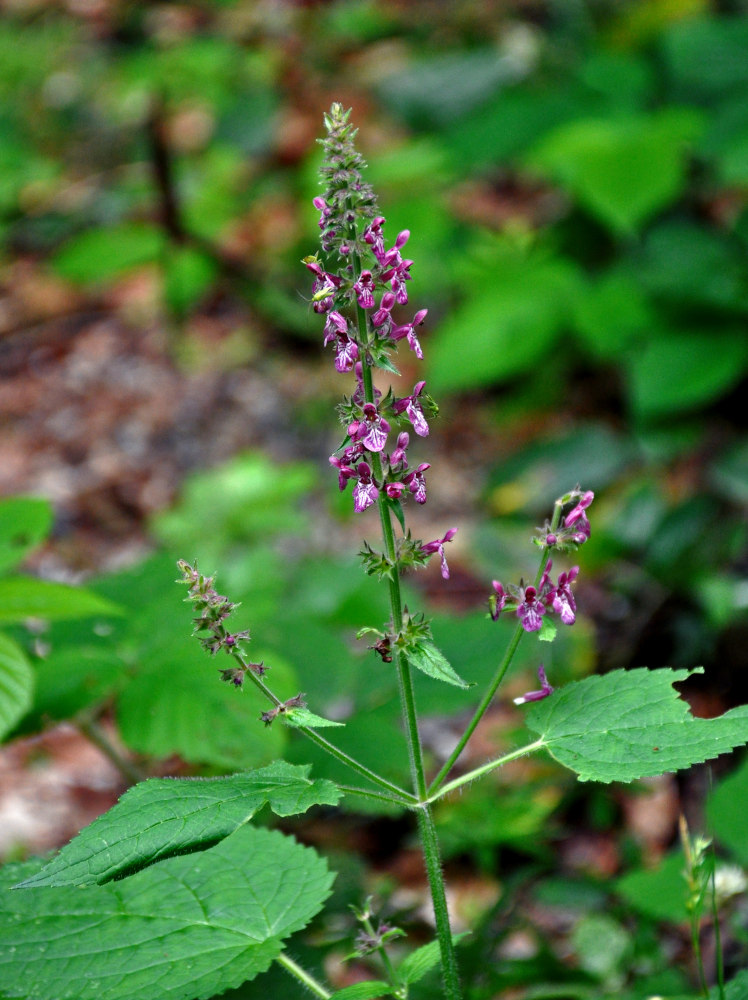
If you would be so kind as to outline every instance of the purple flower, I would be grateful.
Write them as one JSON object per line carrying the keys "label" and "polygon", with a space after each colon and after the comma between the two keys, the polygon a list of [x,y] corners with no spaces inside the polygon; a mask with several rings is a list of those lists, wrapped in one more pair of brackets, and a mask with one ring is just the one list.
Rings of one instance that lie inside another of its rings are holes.
{"label": "purple flower", "polygon": [[315,208],[319,210],[321,213],[319,221],[319,229],[326,229],[328,219],[332,214],[332,209],[327,204],[324,198],[320,197],[315,197],[312,202]]}
{"label": "purple flower", "polygon": [[334,455],[329,458],[330,464],[337,468],[339,472],[339,488],[342,492],[347,484],[348,480],[356,477],[356,473],[354,469],[342,459]]}
{"label": "purple flower", "polygon": [[387,292],[382,295],[379,308],[372,316],[372,324],[374,328],[379,328],[389,323],[391,326],[391,311],[395,304],[395,295],[391,292]]}
{"label": "purple flower", "polygon": [[347,429],[351,440],[361,442],[366,449],[373,452],[381,452],[386,444],[387,435],[390,429],[390,424],[381,416],[373,403],[365,403],[362,408],[363,414],[363,419],[351,423]]}
{"label": "purple flower", "polygon": [[407,490],[407,486],[401,482],[391,482],[385,485],[385,491],[388,497],[393,500],[399,500],[404,492]]}
{"label": "purple flower", "polygon": [[499,615],[507,602],[508,596],[502,585],[499,581],[493,580],[492,585],[495,593],[489,597],[489,605],[491,616],[494,621],[498,620]]}
{"label": "purple flower", "polygon": [[452,540],[457,532],[458,528],[452,528],[447,531],[443,537],[421,545],[420,550],[423,553],[429,555],[438,552],[441,560],[441,574],[444,579],[449,579],[449,570],[446,559],[444,549],[444,545]]}
{"label": "purple flower", "polygon": [[375,301],[373,292],[375,287],[374,280],[371,271],[367,270],[363,270],[360,276],[353,286],[354,291],[357,297],[358,303],[363,309],[370,309],[374,307]]}
{"label": "purple flower", "polygon": [[538,591],[534,586],[530,585],[520,589],[521,602],[519,604],[516,612],[520,620],[525,631],[530,632],[538,631],[542,625],[542,618],[546,610],[543,604],[538,598]]}
{"label": "purple flower", "polygon": [[407,432],[401,432],[397,438],[397,445],[391,456],[389,456],[388,462],[391,469],[401,466],[405,469],[408,464],[406,450],[409,444],[409,436]]}
{"label": "purple flower", "polygon": [[324,346],[334,340],[336,349],[335,367],[338,372],[348,372],[352,370],[358,358],[359,351],[356,342],[349,338],[347,331],[348,327],[346,319],[336,311],[331,311],[328,315],[324,330],[325,334]]}
{"label": "purple flower", "polygon": [[414,352],[419,360],[423,360],[423,352],[419,341],[415,331],[415,327],[422,325],[428,312],[428,309],[422,309],[416,313],[411,323],[397,326],[390,332],[390,337],[393,341],[397,341],[405,337],[410,347]]}
{"label": "purple flower", "polygon": [[564,528],[572,530],[571,540],[580,545],[590,537],[590,524],[586,514],[586,510],[590,505],[594,499],[594,495],[593,491],[586,491],[581,497],[574,508],[567,515],[564,520]]}
{"label": "purple flower", "polygon": [[429,434],[429,428],[422,409],[419,398],[425,386],[425,381],[419,381],[414,387],[413,393],[409,396],[395,401],[393,405],[393,410],[397,415],[404,411],[406,416],[411,423],[415,432],[420,436],[424,437]]}
{"label": "purple flower", "polygon": [[363,511],[376,502],[379,492],[371,477],[371,468],[366,462],[362,462],[357,466],[358,481],[353,491],[354,505],[354,511],[358,513]]}
{"label": "purple flower", "polygon": [[575,623],[576,603],[570,586],[575,580],[579,571],[579,566],[574,566],[567,572],[561,572],[558,582],[553,592],[552,603],[553,609],[560,617],[563,623],[569,625]]}
{"label": "purple flower", "polygon": [[524,695],[514,699],[514,704],[521,705],[529,702],[542,700],[553,693],[553,687],[548,683],[543,665],[541,664],[538,669],[538,676],[542,689],[528,692]]}
{"label": "purple flower", "polygon": [[366,228],[363,235],[363,240],[371,246],[374,256],[379,260],[384,254],[384,236],[382,227],[386,220],[381,216],[376,216]]}
{"label": "purple flower", "polygon": [[430,467],[430,463],[421,463],[416,469],[408,473],[404,478],[404,482],[413,495],[416,502],[423,505],[426,501],[426,486],[424,474]]}

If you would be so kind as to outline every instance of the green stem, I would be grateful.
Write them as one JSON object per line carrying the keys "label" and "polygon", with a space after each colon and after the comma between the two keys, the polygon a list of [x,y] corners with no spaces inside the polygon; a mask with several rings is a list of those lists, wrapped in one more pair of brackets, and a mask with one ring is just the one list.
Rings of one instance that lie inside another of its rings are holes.
{"label": "green stem", "polygon": [[461,1000],[462,993],[456,956],[450,925],[443,874],[441,864],[438,840],[434,820],[428,805],[424,804],[423,808],[418,811],[418,825],[433,905],[436,929],[440,950],[445,1000]]}
{"label": "green stem", "polygon": [[[510,665],[525,631],[521,623],[518,623],[505,654],[486,692],[458,743],[447,760],[431,783],[428,790],[430,795],[437,791],[462,753],[489,706]],[[544,547],[534,581],[536,588],[542,576],[548,559],[548,547]],[[550,529],[550,534],[557,529],[561,517],[562,505],[555,503]]]}
{"label": "green stem", "polygon": [[407,799],[394,796],[343,784],[336,782],[337,788],[346,795],[354,795],[411,809],[417,807],[418,803],[414,796],[409,795]]}
{"label": "green stem", "polygon": [[[399,989],[400,985],[400,980],[383,944],[379,944],[376,949],[387,975],[393,993]],[[371,939],[376,939],[377,935],[369,917],[363,917],[361,921],[364,929]]]}
{"label": "green stem", "polygon": [[[416,804],[416,798],[408,792],[374,772],[318,734],[314,729],[303,726],[293,727],[335,758],[373,783],[385,789],[405,804]],[[282,704],[280,700],[264,682],[259,675],[254,672],[239,653],[233,651],[232,656],[244,669],[245,674],[273,705],[277,707]]]}
{"label": "green stem", "polygon": [[483,765],[449,782],[430,795],[426,802],[431,803],[437,801],[451,792],[467,784],[507,763],[540,749],[546,744],[542,738],[534,742],[526,745],[499,758]]}
{"label": "green stem", "polygon": [[284,952],[282,952],[276,957],[275,961],[280,965],[291,975],[304,985],[316,996],[324,1000],[328,1000],[333,995]]}
{"label": "green stem", "polygon": [[[446,900],[446,893],[435,827],[428,805],[424,804],[417,812],[420,837],[431,895],[440,950],[445,1000],[461,1000],[462,995]],[[422,747],[419,732],[411,669],[406,656],[398,649],[394,657],[407,740],[411,777],[418,800],[424,800],[426,796],[426,783]],[[378,503],[386,557],[395,568],[392,578],[388,580],[392,629],[396,635],[403,627],[403,615],[394,531],[389,507],[380,492]],[[362,365],[364,392],[367,402],[374,402],[371,371],[364,358]],[[372,465],[375,478],[381,483],[383,476],[381,459],[378,453],[372,453]]]}

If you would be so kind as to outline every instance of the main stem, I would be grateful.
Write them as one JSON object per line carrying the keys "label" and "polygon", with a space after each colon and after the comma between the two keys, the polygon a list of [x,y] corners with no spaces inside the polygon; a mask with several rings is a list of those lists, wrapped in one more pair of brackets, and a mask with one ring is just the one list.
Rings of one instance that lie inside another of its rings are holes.
{"label": "main stem", "polygon": [[[427,876],[429,883],[440,950],[445,1000],[461,1000],[462,994],[447,905],[445,886],[436,831],[430,807],[425,800],[427,796],[425,773],[410,665],[405,655],[398,649],[394,655],[406,733],[412,781],[415,793],[421,804],[417,810],[419,831]],[[395,635],[403,628],[403,613],[395,538],[390,509],[380,491],[378,504],[386,557],[395,569],[388,582],[392,628]],[[371,367],[362,356],[362,376],[366,402],[375,403]],[[368,338],[367,319],[364,310],[357,306],[360,343],[365,344]],[[380,484],[384,479],[380,453],[372,452],[373,475]]]}

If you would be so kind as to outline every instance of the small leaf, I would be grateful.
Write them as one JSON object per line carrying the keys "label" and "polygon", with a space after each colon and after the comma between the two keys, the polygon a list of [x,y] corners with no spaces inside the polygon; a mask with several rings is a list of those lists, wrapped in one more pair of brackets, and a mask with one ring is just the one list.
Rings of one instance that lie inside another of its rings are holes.
{"label": "small leaf", "polygon": [[278,816],[301,814],[314,804],[337,804],[341,794],[330,781],[308,779],[309,767],[277,762],[261,769],[224,778],[206,779],[150,779],[130,788],[114,807],[87,827],[39,872],[16,887],[102,885],[174,856],[202,851],[227,837],[248,821],[267,803]]}
{"label": "small leaf", "polygon": [[541,628],[538,634],[538,640],[545,642],[553,642],[557,634],[558,629],[555,623],[546,615],[543,618]]}
{"label": "small leaf", "polygon": [[558,762],[576,772],[581,780],[594,780],[607,783],[615,780],[624,782],[677,770],[710,759],[748,742],[748,706],[740,706],[715,719],[694,718],[690,713],[687,703],[679,698],[671,685],[685,680],[694,671],[640,668],[627,671],[621,670],[571,683],[532,707],[525,720],[529,728],[540,735],[544,746]]}
{"label": "small leaf", "polygon": [[[403,982],[409,984],[419,981],[433,968],[439,964],[441,959],[439,944],[438,940],[434,940],[410,953],[403,961],[398,968],[398,975]],[[463,939],[468,936],[469,932],[465,932],[452,936],[453,944],[457,944]]]}
{"label": "small leaf", "polygon": [[87,589],[39,579],[19,576],[0,580],[0,622],[20,622],[30,617],[38,617],[53,621],[84,618],[97,615],[104,616],[121,615],[121,611],[117,605]]}
{"label": "small leaf", "polygon": [[424,642],[415,644],[407,649],[406,654],[409,663],[416,668],[431,677],[462,688],[467,688],[471,686],[460,678],[440,651],[431,643]]}
{"label": "small leaf", "polygon": [[[325,861],[312,850],[277,832],[245,826],[199,857],[173,857],[120,883],[83,889],[69,887],[0,893],[0,979],[5,997],[75,1000],[207,1000],[266,971],[282,949],[282,940],[307,925],[329,895],[332,878]],[[32,865],[7,866],[4,883],[32,870]]]}
{"label": "small leaf", "polygon": [[0,572],[4,572],[18,565],[28,553],[45,540],[51,528],[53,517],[51,505],[46,499],[14,497],[0,502]]}
{"label": "small leaf", "polygon": [[344,726],[344,723],[334,721],[326,719],[315,714],[304,708],[292,708],[283,713],[285,721],[290,725],[297,727],[304,727],[315,728]]}
{"label": "small leaf", "polygon": [[353,984],[335,992],[330,998],[330,1000],[378,1000],[378,998],[392,995],[392,988],[387,982],[372,980]]}
{"label": "small leaf", "polygon": [[34,682],[34,676],[32,668],[21,648],[10,638],[0,633],[0,740],[4,737],[26,713],[31,707]]}

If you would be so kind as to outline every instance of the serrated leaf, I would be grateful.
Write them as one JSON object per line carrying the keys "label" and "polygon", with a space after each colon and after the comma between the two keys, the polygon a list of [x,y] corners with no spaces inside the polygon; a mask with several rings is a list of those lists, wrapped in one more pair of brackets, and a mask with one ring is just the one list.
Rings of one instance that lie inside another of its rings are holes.
{"label": "serrated leaf", "polygon": [[205,850],[227,837],[248,821],[266,804],[280,817],[302,813],[315,804],[336,804],[342,795],[330,781],[308,779],[309,766],[297,766],[280,761],[255,771],[223,778],[203,779],[149,779],[128,790],[115,806],[85,829],[67,845],[38,873],[16,886],[23,889],[40,886],[85,886],[110,882],[172,857]]}
{"label": "serrated leaf", "polygon": [[748,742],[748,706],[740,706],[715,719],[694,718],[672,687],[697,671],[637,668],[629,671],[620,670],[574,682],[558,690],[530,710],[526,722],[529,728],[540,735],[542,744],[558,762],[576,772],[582,781],[624,782],[677,770],[710,759]]}
{"label": "serrated leaf", "polygon": [[[404,982],[409,984],[419,981],[433,968],[439,964],[441,956],[438,939],[420,947],[408,955],[398,967],[398,976]],[[457,935],[452,938],[454,945],[467,936],[468,931]]]}
{"label": "serrated leaf", "polygon": [[462,688],[467,688],[471,686],[460,678],[440,651],[431,643],[423,642],[408,648],[406,654],[409,663],[416,668],[431,677]]}
{"label": "serrated leaf", "polygon": [[47,500],[36,498],[14,497],[0,501],[0,572],[4,572],[20,563],[27,554],[45,540],[51,528],[53,518],[51,505]]}
{"label": "serrated leaf", "polygon": [[[281,950],[283,939],[307,925],[329,895],[332,878],[325,861],[313,851],[278,832],[249,826],[241,829],[199,857],[173,858],[117,884],[79,889],[70,887],[0,893],[0,974],[5,996],[54,1000],[204,1000],[264,973]],[[16,866],[9,866],[4,881],[17,879]]]}
{"label": "serrated leaf", "polygon": [[121,610],[114,603],[86,589],[30,577],[18,577],[0,579],[0,622],[20,622],[30,617],[38,617],[52,621],[83,618],[97,615],[106,616],[121,615]]}
{"label": "serrated leaf", "polygon": [[4,737],[26,713],[31,708],[34,683],[34,676],[32,668],[22,649],[10,638],[0,633],[0,740]]}
{"label": "serrated leaf", "polygon": [[287,723],[295,727],[307,727],[311,728],[334,727],[341,727],[346,724],[326,719],[315,714],[304,708],[295,708],[285,711],[284,718]]}
{"label": "serrated leaf", "polygon": [[392,994],[392,988],[387,982],[372,980],[353,984],[335,992],[330,998],[330,1000],[377,1000],[381,997],[387,996]]}

